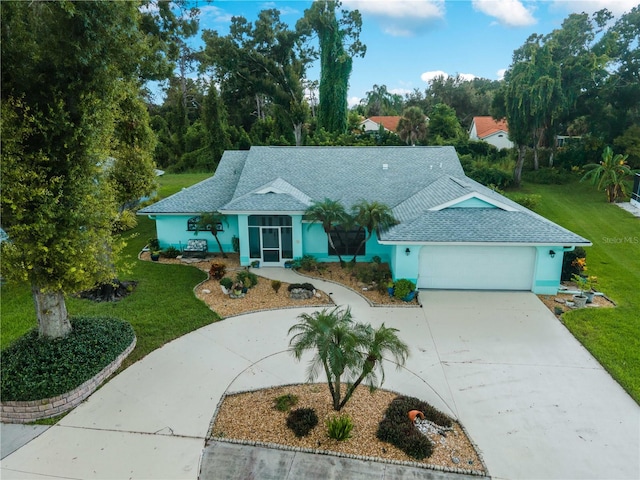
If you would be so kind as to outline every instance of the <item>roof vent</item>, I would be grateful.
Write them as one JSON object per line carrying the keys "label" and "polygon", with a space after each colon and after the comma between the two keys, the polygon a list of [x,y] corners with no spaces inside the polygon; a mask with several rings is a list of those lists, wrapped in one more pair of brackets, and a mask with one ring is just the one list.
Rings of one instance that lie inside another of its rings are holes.
{"label": "roof vent", "polygon": [[442,164],[443,165],[441,161],[440,163],[440,168],[442,168]]}
{"label": "roof vent", "polygon": [[382,165],[382,169],[384,170],[388,170],[389,166],[387,163],[385,163]]}

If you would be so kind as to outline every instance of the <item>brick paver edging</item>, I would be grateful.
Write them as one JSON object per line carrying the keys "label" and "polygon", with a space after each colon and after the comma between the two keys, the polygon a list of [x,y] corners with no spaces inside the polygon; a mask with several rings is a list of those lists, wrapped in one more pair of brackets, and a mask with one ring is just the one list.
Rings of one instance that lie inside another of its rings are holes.
{"label": "brick paver edging", "polygon": [[28,423],[37,420],[57,416],[77,406],[89,396],[110,376],[117,370],[125,359],[135,347],[137,340],[135,334],[132,343],[112,362],[96,375],[73,390],[58,396],[46,399],[30,401],[9,401],[0,403],[0,421],[8,423]]}

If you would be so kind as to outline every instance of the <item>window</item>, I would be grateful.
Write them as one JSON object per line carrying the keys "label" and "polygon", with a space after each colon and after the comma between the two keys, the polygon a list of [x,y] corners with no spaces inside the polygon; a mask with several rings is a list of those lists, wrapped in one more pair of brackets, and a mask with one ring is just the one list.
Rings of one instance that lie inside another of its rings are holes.
{"label": "window", "polygon": [[[191,218],[190,218],[187,223],[187,231],[196,231],[198,230],[197,226],[200,220],[200,216],[196,216]],[[217,222],[219,223],[216,223],[216,230],[219,232],[223,232],[224,230],[223,224],[221,222]],[[211,231],[211,226],[207,224],[206,228],[207,231]],[[201,230],[205,230],[206,229],[201,229]]]}
{"label": "window", "polygon": [[[330,255],[334,255],[338,254],[343,255],[353,255],[361,242],[365,240],[365,230],[356,228],[346,231],[340,227],[336,227],[330,234],[335,246],[335,251],[328,241],[328,251]],[[366,255],[366,242],[357,254],[360,255]]]}

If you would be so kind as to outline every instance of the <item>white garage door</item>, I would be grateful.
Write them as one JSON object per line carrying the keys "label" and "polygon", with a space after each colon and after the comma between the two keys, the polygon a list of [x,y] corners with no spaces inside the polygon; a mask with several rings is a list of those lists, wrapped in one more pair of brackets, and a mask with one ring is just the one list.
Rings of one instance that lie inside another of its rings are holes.
{"label": "white garage door", "polygon": [[531,247],[468,246],[425,246],[421,248],[418,288],[448,289],[509,290],[521,290],[528,291],[532,289],[536,255],[536,249]]}

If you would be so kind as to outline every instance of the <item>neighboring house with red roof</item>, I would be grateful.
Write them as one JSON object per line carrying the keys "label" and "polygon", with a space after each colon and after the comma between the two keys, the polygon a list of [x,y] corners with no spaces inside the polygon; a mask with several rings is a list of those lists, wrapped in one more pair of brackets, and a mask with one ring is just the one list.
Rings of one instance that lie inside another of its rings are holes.
{"label": "neighboring house with red roof", "polygon": [[490,116],[477,116],[473,118],[469,133],[469,137],[471,140],[484,141],[497,147],[498,149],[513,148],[514,146],[513,142],[509,140],[508,134],[509,135],[507,123],[505,119],[497,121]]}
{"label": "neighboring house with red roof", "polygon": [[360,127],[366,132],[378,132],[381,126],[387,131],[395,133],[397,129],[401,116],[373,116],[366,119],[360,123]]}

